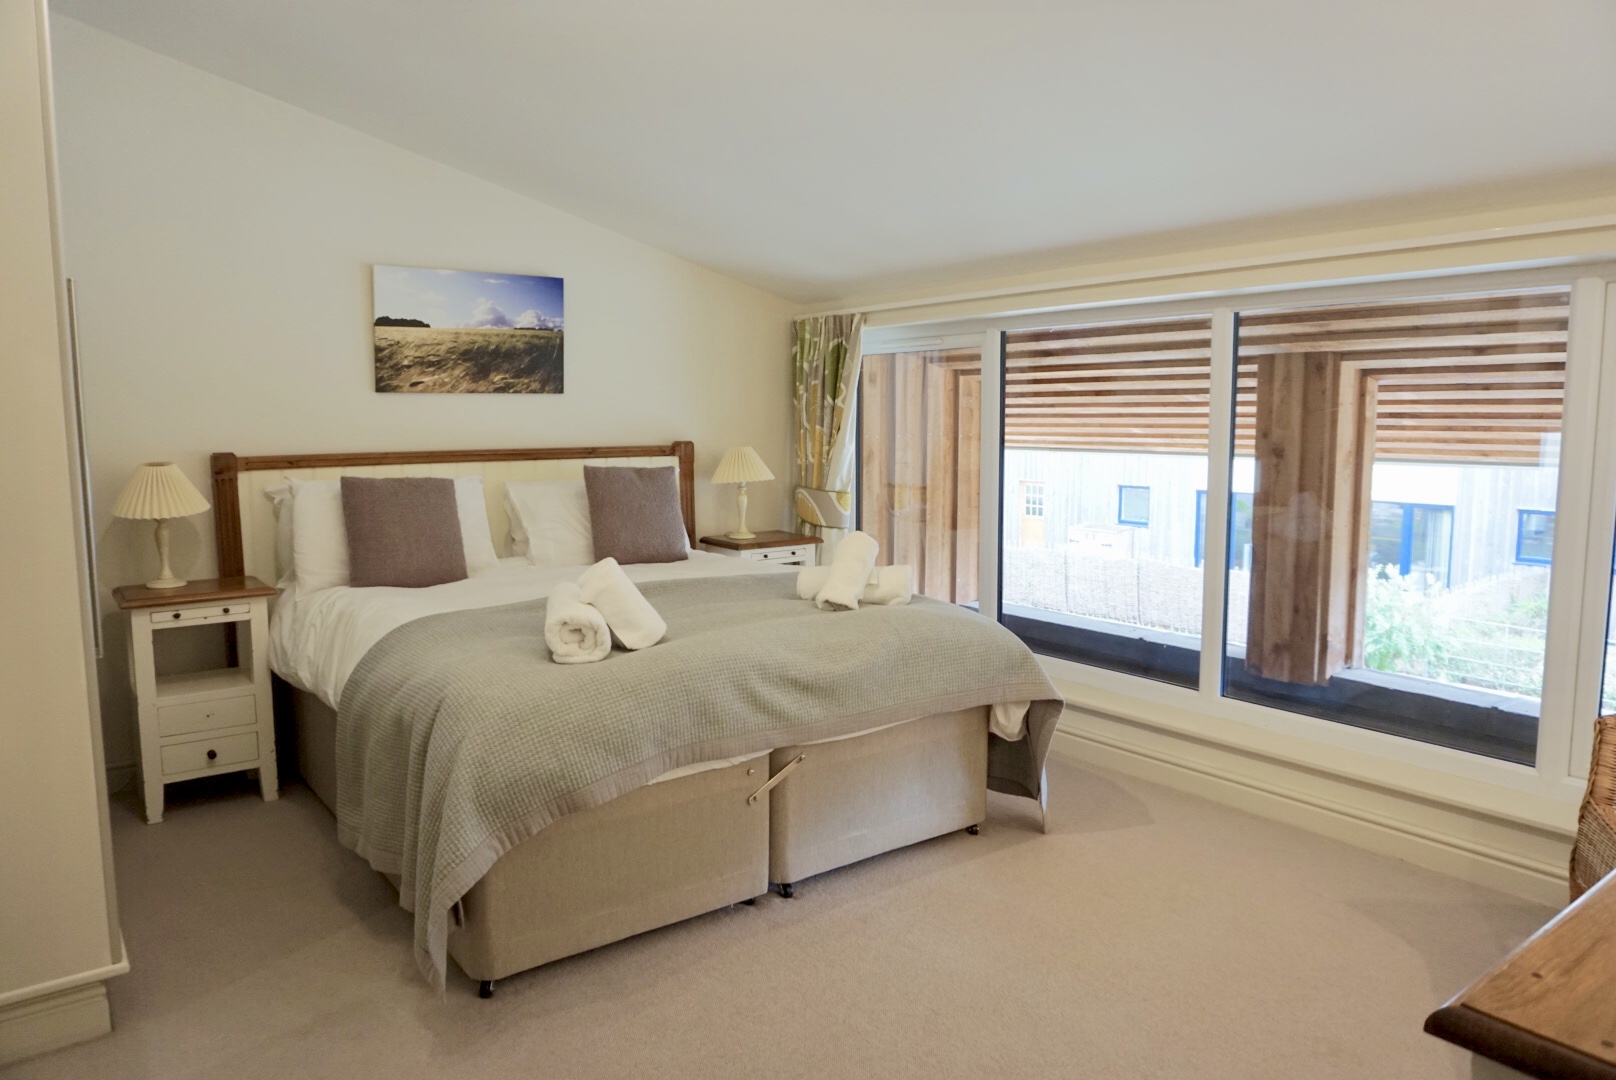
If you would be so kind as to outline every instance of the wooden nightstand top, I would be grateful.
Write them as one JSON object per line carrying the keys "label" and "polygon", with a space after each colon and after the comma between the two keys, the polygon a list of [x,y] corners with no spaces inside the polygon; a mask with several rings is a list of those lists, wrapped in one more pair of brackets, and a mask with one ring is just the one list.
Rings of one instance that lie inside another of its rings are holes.
{"label": "wooden nightstand top", "polygon": [[193,580],[181,587],[169,589],[152,589],[142,585],[127,585],[114,588],[113,593],[121,609],[129,610],[274,596],[278,590],[251,576]]}
{"label": "wooden nightstand top", "polygon": [[803,535],[781,530],[759,532],[754,539],[736,540],[724,535],[708,536],[700,538],[700,544],[731,550],[743,551],[781,547],[789,547],[823,543],[822,538],[817,536]]}

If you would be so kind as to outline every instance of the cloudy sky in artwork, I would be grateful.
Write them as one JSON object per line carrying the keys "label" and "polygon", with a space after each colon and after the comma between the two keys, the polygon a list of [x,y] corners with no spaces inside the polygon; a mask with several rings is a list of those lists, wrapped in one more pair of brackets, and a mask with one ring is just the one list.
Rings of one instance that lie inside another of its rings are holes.
{"label": "cloudy sky in artwork", "polygon": [[563,283],[561,278],[497,273],[375,265],[374,270],[375,316],[421,320],[432,326],[489,329],[524,328],[563,329]]}

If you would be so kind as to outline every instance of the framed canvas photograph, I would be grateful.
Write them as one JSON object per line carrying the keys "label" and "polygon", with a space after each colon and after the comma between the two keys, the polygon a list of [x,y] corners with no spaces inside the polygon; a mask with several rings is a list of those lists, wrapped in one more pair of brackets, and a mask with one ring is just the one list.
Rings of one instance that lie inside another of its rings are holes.
{"label": "framed canvas photograph", "polygon": [[484,272],[377,265],[373,267],[375,384],[377,392],[562,394],[564,349],[563,282],[561,278]]}

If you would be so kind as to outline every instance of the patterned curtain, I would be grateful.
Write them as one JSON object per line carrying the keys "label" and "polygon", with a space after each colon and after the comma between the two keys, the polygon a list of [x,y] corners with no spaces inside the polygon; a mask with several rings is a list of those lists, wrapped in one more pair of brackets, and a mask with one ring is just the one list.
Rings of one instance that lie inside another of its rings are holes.
{"label": "patterned curtain", "polygon": [[862,314],[804,318],[796,321],[793,353],[796,430],[796,513],[805,532],[824,537],[832,547],[852,525],[853,487],[855,478],[853,401],[860,371]]}

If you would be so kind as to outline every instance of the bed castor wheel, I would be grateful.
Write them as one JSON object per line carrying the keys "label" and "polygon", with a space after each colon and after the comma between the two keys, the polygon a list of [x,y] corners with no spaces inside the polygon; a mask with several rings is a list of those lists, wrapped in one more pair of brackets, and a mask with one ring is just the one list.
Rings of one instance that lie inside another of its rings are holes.
{"label": "bed castor wheel", "polygon": [[757,897],[751,897],[740,902],[747,906],[755,906],[757,901]]}
{"label": "bed castor wheel", "polygon": [[778,887],[781,898],[790,899],[794,897],[794,885],[791,883],[781,883]]}
{"label": "bed castor wheel", "polygon": [[481,999],[489,999],[493,997],[495,984],[493,980],[481,980],[478,984],[478,997]]}
{"label": "bed castor wheel", "polygon": [[977,824],[973,824],[964,829],[968,834],[975,836],[980,834],[980,826]]}

